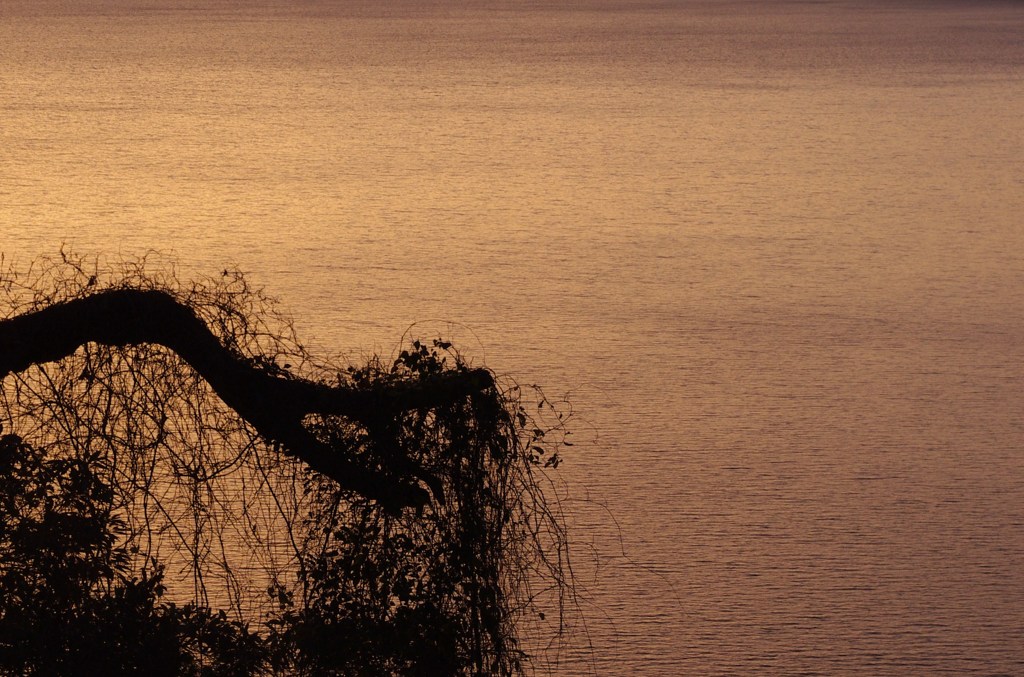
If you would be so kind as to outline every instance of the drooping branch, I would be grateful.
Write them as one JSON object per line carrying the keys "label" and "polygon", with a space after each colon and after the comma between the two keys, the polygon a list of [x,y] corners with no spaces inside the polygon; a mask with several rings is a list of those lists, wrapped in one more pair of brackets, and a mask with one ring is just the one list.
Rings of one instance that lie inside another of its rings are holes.
{"label": "drooping branch", "polygon": [[376,472],[317,439],[302,423],[309,414],[337,414],[367,425],[380,417],[408,409],[430,408],[455,401],[494,385],[490,373],[482,369],[442,374],[428,381],[362,387],[332,386],[271,373],[225,347],[192,310],[168,293],[156,290],[113,289],[0,321],[0,379],[38,364],[59,360],[88,343],[121,346],[156,343],[176,353],[209,383],[218,396],[263,436],[338,483],[393,508],[423,504],[430,498],[415,479],[434,484],[431,477],[401,478]]}

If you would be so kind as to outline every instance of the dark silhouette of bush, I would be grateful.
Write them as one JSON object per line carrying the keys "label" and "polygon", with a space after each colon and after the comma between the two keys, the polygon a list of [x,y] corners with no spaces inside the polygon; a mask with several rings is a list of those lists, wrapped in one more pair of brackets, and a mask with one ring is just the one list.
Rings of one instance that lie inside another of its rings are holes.
{"label": "dark silhouette of bush", "polygon": [[[559,645],[572,592],[564,529],[545,470],[557,466],[565,415],[538,393],[537,407],[527,410],[517,384],[500,386],[492,373],[468,365],[447,341],[413,342],[392,361],[373,359],[361,367],[343,367],[311,357],[267,298],[235,271],[189,285],[150,273],[145,260],[111,270],[63,254],[23,272],[0,271],[0,295],[10,312],[0,323],[0,414],[8,432],[0,442],[0,671],[7,674],[372,675],[521,674],[544,665],[540,648]],[[205,341],[214,362],[195,354],[192,340]],[[166,304],[147,316],[146,302]],[[553,635],[545,644],[537,643],[538,632]]]}
{"label": "dark silhouette of bush", "polygon": [[161,601],[163,571],[158,567],[131,578],[133,558],[123,539],[124,525],[110,509],[114,491],[93,472],[103,459],[51,459],[10,433],[0,438],[0,668],[7,675],[94,675],[141,674],[164,675],[247,675],[259,672],[268,662],[262,639],[240,624],[192,603],[181,607]]}

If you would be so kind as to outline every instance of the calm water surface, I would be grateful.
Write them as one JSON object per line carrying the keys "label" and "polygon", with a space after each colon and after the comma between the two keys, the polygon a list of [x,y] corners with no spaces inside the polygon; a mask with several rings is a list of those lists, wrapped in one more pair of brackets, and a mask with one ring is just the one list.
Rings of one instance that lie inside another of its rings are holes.
{"label": "calm water surface", "polygon": [[571,397],[579,416],[568,467],[584,611],[594,653],[582,663],[567,656],[558,674],[1024,674],[1024,114],[1024,5],[947,2],[421,2],[157,2],[4,0],[0,7],[0,252],[22,264],[67,242],[78,252],[133,256],[153,248],[177,257],[184,271],[210,273],[235,263],[282,300],[310,345],[354,356],[394,350],[404,332],[453,335],[479,362]]}

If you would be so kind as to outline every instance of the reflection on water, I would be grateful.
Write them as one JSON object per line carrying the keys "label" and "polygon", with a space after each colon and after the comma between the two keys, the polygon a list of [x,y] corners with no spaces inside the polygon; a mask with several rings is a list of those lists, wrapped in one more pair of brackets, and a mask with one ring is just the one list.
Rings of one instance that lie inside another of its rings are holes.
{"label": "reflection on water", "polygon": [[68,5],[17,0],[0,8],[0,248],[20,262],[69,242],[77,251],[133,255],[150,248],[175,253],[187,271],[213,272],[234,261],[282,298],[309,342],[330,351],[391,351],[411,322],[421,334],[448,331],[490,366],[571,394],[582,419],[567,470],[574,488],[580,573],[594,655],[582,668],[603,674],[1016,673],[1024,669],[1024,473],[1018,458],[1024,429],[1024,121],[1024,10],[1011,3],[636,3],[601,0],[571,7],[468,3],[267,3],[247,9],[214,0],[188,5],[100,1]]}

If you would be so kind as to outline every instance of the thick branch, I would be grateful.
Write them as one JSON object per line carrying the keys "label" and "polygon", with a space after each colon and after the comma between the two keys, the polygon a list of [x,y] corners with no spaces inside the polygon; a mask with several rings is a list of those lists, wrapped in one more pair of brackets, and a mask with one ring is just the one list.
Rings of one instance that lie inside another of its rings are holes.
{"label": "thick branch", "polygon": [[301,423],[307,414],[338,414],[366,423],[383,413],[436,406],[456,400],[494,385],[487,370],[447,374],[422,384],[397,384],[368,389],[326,385],[268,374],[224,347],[193,311],[166,292],[124,289],[111,290],[0,321],[0,379],[36,364],[58,360],[71,354],[88,342],[117,346],[149,343],[164,346],[179,355],[208,382],[217,395],[266,438],[279,444],[314,469],[336,480],[340,484],[393,507],[421,504],[428,498],[425,491],[412,482],[400,482],[362,467],[316,439]]}

